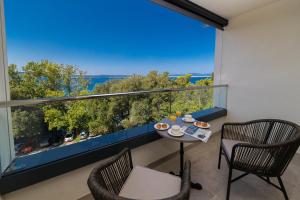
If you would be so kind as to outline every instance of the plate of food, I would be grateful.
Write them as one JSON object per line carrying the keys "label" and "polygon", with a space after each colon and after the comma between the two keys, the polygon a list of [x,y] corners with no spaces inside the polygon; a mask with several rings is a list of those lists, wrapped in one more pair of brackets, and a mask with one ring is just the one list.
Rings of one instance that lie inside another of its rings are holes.
{"label": "plate of food", "polygon": [[160,130],[162,131],[167,130],[170,128],[169,124],[165,123],[156,123],[154,126],[155,129]]}
{"label": "plate of food", "polygon": [[194,126],[204,129],[210,128],[210,124],[209,124],[206,122],[196,121],[195,123],[194,121]]}

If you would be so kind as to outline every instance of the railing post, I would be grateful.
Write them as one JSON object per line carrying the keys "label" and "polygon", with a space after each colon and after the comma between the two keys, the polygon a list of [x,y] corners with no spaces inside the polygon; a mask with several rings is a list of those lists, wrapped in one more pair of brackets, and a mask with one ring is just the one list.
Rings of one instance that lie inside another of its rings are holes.
{"label": "railing post", "polygon": [[151,94],[149,94],[151,93],[147,94],[148,104],[148,114],[147,112],[148,116],[147,115],[148,118],[147,123],[151,122],[153,119],[149,119],[151,118],[152,107]]}
{"label": "railing post", "polygon": [[198,91],[199,96],[198,101],[198,106],[200,109],[201,105],[201,92],[203,91]]}
{"label": "railing post", "polygon": [[170,89],[169,94],[169,114],[171,114],[172,110],[172,92]]}

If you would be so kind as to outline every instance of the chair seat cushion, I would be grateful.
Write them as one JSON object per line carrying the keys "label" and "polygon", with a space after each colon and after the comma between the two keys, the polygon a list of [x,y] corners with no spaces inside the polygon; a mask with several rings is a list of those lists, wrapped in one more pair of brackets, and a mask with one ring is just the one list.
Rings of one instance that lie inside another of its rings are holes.
{"label": "chair seat cushion", "polygon": [[245,143],[245,142],[237,140],[223,139],[222,140],[222,145],[227,157],[228,157],[229,160],[231,158],[232,150],[234,145],[240,143]]}
{"label": "chair seat cushion", "polygon": [[139,166],[135,166],[132,170],[130,174],[122,188],[119,194],[119,196],[128,198],[148,200],[161,199],[173,196],[179,193],[181,188],[181,178],[165,173],[157,171],[147,168]]}

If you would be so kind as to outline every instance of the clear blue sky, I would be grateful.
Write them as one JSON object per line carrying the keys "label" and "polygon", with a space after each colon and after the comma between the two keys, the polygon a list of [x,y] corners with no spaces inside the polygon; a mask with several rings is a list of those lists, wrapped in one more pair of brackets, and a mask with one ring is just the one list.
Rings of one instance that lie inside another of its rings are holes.
{"label": "clear blue sky", "polygon": [[173,73],[212,73],[214,66],[214,59],[215,29],[207,26],[198,21],[162,7],[148,0],[119,0],[115,1],[109,0],[5,0],[6,32],[9,63],[16,63],[19,67],[30,61],[37,61],[44,59],[63,64],[72,64],[78,66],[89,74],[130,74],[135,73],[144,74],[151,70],[166,71]]}

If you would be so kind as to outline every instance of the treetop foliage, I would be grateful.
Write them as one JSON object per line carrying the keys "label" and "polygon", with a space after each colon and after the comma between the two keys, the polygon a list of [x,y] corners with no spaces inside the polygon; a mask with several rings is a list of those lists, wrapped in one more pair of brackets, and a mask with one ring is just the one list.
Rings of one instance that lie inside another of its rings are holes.
{"label": "treetop foliage", "polygon": [[[179,111],[186,113],[192,112],[211,107],[212,105],[212,90],[201,91],[188,91],[173,93],[158,93],[147,95],[142,95],[123,97],[116,97],[57,103],[49,105],[40,105],[33,108],[23,107],[14,108],[12,111],[13,125],[13,130],[15,137],[30,137],[38,134],[43,131],[43,127],[51,131],[63,130],[70,131],[77,134],[81,131],[86,131],[94,135],[110,133],[119,130],[136,126],[167,117],[172,112]],[[171,79],[168,72],[160,73],[156,71],[151,71],[145,76],[135,74],[125,79],[119,80],[114,80],[101,84],[97,84],[92,91],[88,91],[89,80],[85,76],[85,72],[74,66],[58,64],[45,60],[38,62],[29,62],[22,68],[22,72],[19,72],[17,66],[13,64],[9,65],[9,79],[11,99],[28,99],[86,95],[93,94],[99,94],[159,89],[166,88],[179,88],[193,86],[204,86],[213,84],[213,79],[206,79],[198,81],[193,85],[190,81],[192,74],[186,74],[175,79]]]}

